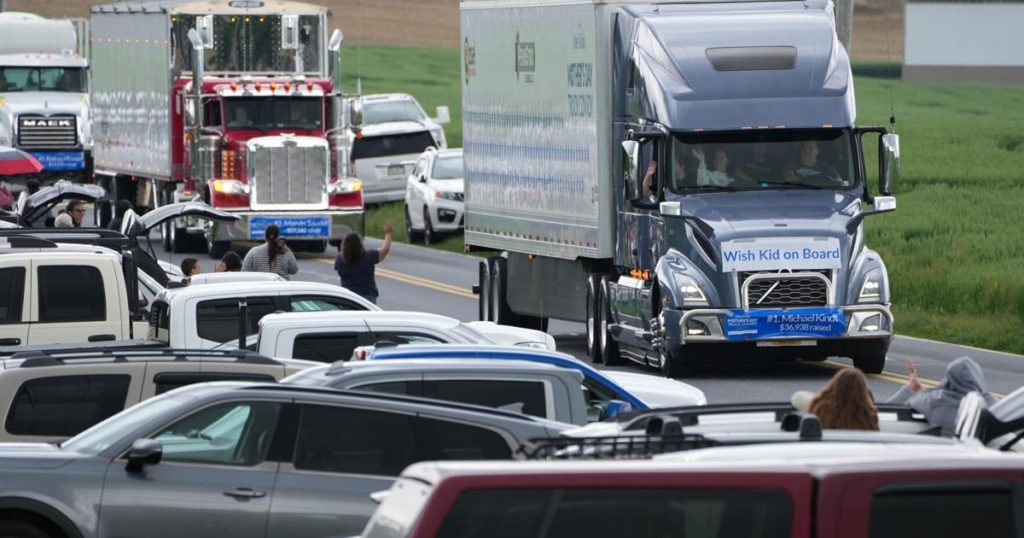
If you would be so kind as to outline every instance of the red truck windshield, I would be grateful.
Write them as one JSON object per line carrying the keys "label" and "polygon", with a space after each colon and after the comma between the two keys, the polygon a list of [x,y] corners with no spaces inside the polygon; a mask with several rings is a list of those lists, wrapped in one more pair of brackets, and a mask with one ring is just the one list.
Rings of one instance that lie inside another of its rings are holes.
{"label": "red truck windshield", "polygon": [[253,129],[263,131],[274,129],[290,129],[313,130],[321,129],[322,121],[322,107],[320,98],[309,98],[271,97],[238,97],[225,99],[224,104],[227,129]]}

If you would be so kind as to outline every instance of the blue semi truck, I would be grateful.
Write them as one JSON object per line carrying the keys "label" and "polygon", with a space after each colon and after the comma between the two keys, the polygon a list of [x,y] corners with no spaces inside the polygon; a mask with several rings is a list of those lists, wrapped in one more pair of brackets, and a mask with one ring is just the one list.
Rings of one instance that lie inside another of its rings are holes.
{"label": "blue semi truck", "polygon": [[[549,318],[585,321],[589,351],[595,361],[613,365],[629,359],[657,367],[667,376],[685,375],[695,364],[848,357],[864,372],[882,372],[893,331],[888,275],[882,258],[864,244],[863,218],[896,209],[892,192],[899,169],[899,140],[884,127],[856,126],[854,88],[848,55],[836,37],[834,5],[828,0],[617,2],[464,0],[461,4],[462,82],[466,187],[466,244],[501,251],[480,265],[480,318],[543,329]],[[868,153],[877,152],[877,168],[866,163]]]}

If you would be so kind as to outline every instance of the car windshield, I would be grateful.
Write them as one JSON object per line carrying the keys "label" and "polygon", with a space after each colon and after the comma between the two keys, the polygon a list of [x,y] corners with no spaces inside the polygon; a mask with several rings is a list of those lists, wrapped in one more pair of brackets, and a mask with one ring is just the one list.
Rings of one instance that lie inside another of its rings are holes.
{"label": "car windshield", "polygon": [[28,92],[43,91],[83,93],[87,91],[85,72],[83,68],[65,67],[8,67],[0,69],[0,91],[7,92]]}
{"label": "car windshield", "polygon": [[183,393],[170,392],[150,399],[127,409],[80,433],[62,444],[62,448],[96,456],[114,444],[123,441],[125,437],[157,417],[172,409],[180,406],[191,398]]}
{"label": "car windshield", "polygon": [[322,107],[320,98],[245,97],[237,97],[224,100],[227,129],[254,129],[264,131],[272,129],[294,129],[313,130],[321,128],[322,118]]}
{"label": "car windshield", "polygon": [[432,172],[432,179],[459,179],[463,178],[463,160],[461,155],[456,156],[440,157],[435,160]]}
{"label": "car windshield", "polygon": [[372,102],[364,102],[363,119],[363,124],[371,124],[402,121],[414,121],[418,122],[425,119],[424,113],[416,102],[406,99],[398,100]]}
{"label": "car windshield", "polygon": [[708,190],[819,189],[849,189],[856,185],[854,146],[848,131],[836,129],[823,130],[776,131],[759,133],[731,133],[715,134],[693,133],[678,134],[673,137],[669,153],[672,166],[668,186],[671,193],[684,194]]}

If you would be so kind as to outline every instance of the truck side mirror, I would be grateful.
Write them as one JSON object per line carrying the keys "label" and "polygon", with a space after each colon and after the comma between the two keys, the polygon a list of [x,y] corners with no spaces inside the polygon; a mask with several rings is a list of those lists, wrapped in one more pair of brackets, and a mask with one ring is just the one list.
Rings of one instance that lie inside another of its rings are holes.
{"label": "truck side mirror", "polygon": [[887,196],[892,194],[899,179],[900,171],[900,156],[899,137],[895,134],[884,134],[879,139],[879,161],[880,165],[879,176],[879,193]]}
{"label": "truck side mirror", "polygon": [[639,142],[632,140],[627,140],[622,142],[622,166],[624,175],[625,191],[625,195],[626,199],[631,201],[639,199],[641,196],[639,191],[640,185],[639,154],[640,146]]}
{"label": "truck side mirror", "polygon": [[438,106],[436,110],[437,112],[437,116],[434,120],[434,122],[440,125],[446,124],[450,122],[450,114],[448,106]]}
{"label": "truck side mirror", "polygon": [[352,100],[350,107],[350,126],[354,129],[358,129],[362,126],[363,120],[363,106],[360,97]]}

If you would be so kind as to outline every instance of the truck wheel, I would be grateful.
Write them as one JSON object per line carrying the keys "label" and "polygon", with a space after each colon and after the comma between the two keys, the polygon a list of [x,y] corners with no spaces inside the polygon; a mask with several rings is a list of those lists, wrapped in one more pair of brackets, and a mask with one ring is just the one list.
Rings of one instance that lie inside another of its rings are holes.
{"label": "truck wheel", "polygon": [[412,224],[411,219],[408,208],[406,205],[405,210],[405,225],[407,240],[410,243],[415,243],[421,241],[421,234],[414,229]]}
{"label": "truck wheel", "polygon": [[436,243],[439,239],[437,232],[433,228],[428,211],[424,208],[423,220],[424,218],[424,230],[423,235],[424,243],[428,245]]}
{"label": "truck wheel", "polygon": [[479,263],[479,275],[478,282],[479,286],[478,305],[479,314],[478,319],[481,321],[488,321],[490,313],[490,301],[491,297],[490,284],[490,265],[489,260],[484,260]]}
{"label": "truck wheel", "polygon": [[684,359],[679,352],[667,349],[665,345],[661,345],[658,349],[658,366],[659,370],[664,377],[673,379],[684,377],[690,374],[692,370],[689,366],[684,363]]}
{"label": "truck wheel", "polygon": [[609,289],[609,277],[606,275],[602,277],[599,293],[599,300],[598,317],[599,323],[597,332],[600,349],[600,356],[603,363],[609,366],[614,366],[623,364],[619,349],[618,342],[614,340],[610,332],[609,327],[612,320],[611,302],[608,291]]}
{"label": "truck wheel", "polygon": [[585,321],[586,325],[587,347],[587,351],[593,363],[598,364],[602,362],[598,337],[599,324],[598,309],[598,296],[599,280],[598,275],[591,275],[588,277],[586,293],[586,316]]}
{"label": "truck wheel", "polygon": [[866,374],[878,374],[883,372],[885,364],[886,354],[880,355],[869,355],[853,357],[853,361],[856,368],[857,368]]}
{"label": "truck wheel", "polygon": [[173,253],[183,253],[189,251],[189,236],[185,229],[176,227],[174,220],[169,223],[169,240],[171,247]]}
{"label": "truck wheel", "polygon": [[30,522],[17,519],[6,520],[0,523],[0,537],[7,538],[51,538],[51,534],[47,532],[43,529]]}

